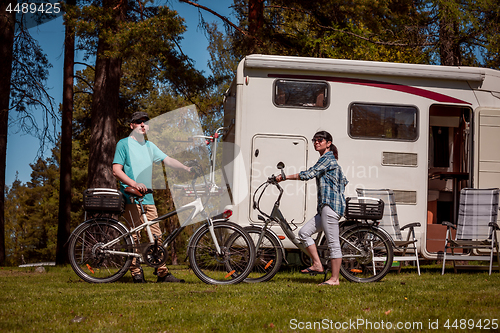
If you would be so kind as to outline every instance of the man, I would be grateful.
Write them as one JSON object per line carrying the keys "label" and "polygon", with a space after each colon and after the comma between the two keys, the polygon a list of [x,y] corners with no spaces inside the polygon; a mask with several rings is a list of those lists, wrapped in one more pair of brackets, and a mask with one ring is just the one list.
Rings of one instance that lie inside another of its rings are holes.
{"label": "man", "polygon": [[[167,166],[178,169],[182,169],[189,172],[190,168],[184,165],[177,160],[168,156],[163,152],[153,143],[144,138],[149,129],[148,121],[150,117],[144,112],[135,112],[130,119],[130,127],[132,131],[130,136],[119,141],[117,145],[113,162],[113,174],[120,182],[120,189],[124,194],[126,199],[126,203],[124,216],[131,226],[137,226],[144,223],[140,214],[139,204],[131,203],[129,196],[124,191],[125,187],[132,186],[144,194],[147,189],[152,187],[152,171],[153,163],[162,162]],[[154,220],[158,216],[153,196],[150,192],[149,194],[144,195],[143,205],[148,221]],[[167,267],[163,265],[156,270],[158,275],[157,282],[185,282],[175,277],[169,272]],[[134,283],[145,283],[143,271],[134,257],[130,269]],[[151,225],[152,234],[161,237],[161,230],[159,224]],[[133,234],[134,241],[138,240],[137,234]],[[132,221],[128,220],[132,217]]]}

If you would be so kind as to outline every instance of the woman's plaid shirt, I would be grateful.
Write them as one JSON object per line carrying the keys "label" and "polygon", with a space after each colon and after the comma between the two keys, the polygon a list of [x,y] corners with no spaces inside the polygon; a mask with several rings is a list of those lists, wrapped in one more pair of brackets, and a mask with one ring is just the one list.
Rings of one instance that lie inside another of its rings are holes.
{"label": "woman's plaid shirt", "polygon": [[316,177],[317,192],[318,206],[317,205],[318,214],[321,214],[321,210],[325,204],[329,206],[340,216],[343,216],[345,209],[345,200],[344,191],[348,181],[344,175],[341,168],[338,164],[332,152],[328,151],[320,157],[316,164],[307,170],[299,173],[300,180],[308,180]]}

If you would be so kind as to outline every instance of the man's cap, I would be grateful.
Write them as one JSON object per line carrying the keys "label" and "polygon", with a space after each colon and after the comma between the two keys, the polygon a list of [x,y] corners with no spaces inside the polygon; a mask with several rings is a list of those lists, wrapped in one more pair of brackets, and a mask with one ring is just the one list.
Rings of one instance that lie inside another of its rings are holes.
{"label": "man's cap", "polygon": [[146,118],[148,120],[150,119],[147,113],[142,111],[138,111],[133,114],[130,120],[130,123],[132,123],[140,119]]}

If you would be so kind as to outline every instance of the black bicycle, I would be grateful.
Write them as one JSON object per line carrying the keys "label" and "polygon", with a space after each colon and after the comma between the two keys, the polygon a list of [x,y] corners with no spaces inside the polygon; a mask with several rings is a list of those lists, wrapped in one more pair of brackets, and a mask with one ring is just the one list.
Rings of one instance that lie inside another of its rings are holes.
{"label": "black bicycle", "polygon": [[[352,282],[375,282],[381,280],[390,270],[393,260],[393,250],[390,236],[382,229],[378,227],[379,221],[383,217],[384,202],[378,199],[366,197],[362,198],[346,198],[346,205],[345,219],[340,221],[340,242],[342,254],[342,264],[339,271],[343,277]],[[263,282],[272,279],[279,270],[286,253],[281,240],[271,228],[275,224],[279,225],[290,241],[302,251],[307,254],[305,247],[295,234],[291,223],[288,223],[280,210],[280,203],[283,193],[283,189],[272,174],[255,192],[253,196],[253,208],[261,214],[257,217],[263,223],[257,223],[245,228],[254,241],[256,258],[253,269],[244,282]],[[260,208],[260,202],[264,193],[271,185],[279,189],[279,194],[270,213],[263,212]],[[329,251],[322,233],[319,233],[316,242],[319,255],[324,267],[326,281],[326,272],[330,270]],[[279,163],[278,166],[284,178],[284,163]]]}

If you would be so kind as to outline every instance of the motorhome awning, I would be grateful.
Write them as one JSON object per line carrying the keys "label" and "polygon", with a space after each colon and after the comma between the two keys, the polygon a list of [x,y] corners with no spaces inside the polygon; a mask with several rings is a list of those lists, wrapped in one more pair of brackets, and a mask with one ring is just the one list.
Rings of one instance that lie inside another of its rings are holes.
{"label": "motorhome awning", "polygon": [[374,75],[427,78],[465,81],[482,83],[485,77],[485,71],[481,68],[428,65],[397,63],[365,61],[323,58],[292,57],[288,56],[254,55],[250,55],[245,58],[245,67],[250,68],[266,68],[292,70],[300,70],[341,73]]}

